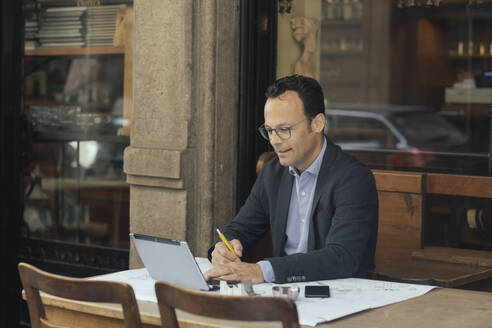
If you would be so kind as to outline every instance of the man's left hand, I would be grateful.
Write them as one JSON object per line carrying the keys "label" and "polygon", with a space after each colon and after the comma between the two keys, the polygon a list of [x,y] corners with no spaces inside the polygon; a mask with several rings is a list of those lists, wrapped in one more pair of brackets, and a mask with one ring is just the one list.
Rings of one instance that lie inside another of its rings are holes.
{"label": "man's left hand", "polygon": [[231,262],[231,263],[216,265],[205,273],[205,279],[208,280],[212,278],[217,278],[222,280],[231,281],[242,281],[251,280],[255,284],[264,282],[263,274],[261,268],[258,264],[247,263],[243,262]]}

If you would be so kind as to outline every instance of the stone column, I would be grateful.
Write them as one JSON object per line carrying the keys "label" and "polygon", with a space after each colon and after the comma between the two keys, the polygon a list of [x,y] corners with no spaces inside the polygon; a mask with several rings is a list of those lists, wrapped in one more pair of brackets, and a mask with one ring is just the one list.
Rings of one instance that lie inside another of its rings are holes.
{"label": "stone column", "polygon": [[[225,225],[235,214],[235,189],[238,89],[238,59],[239,31],[238,0],[184,0],[176,1],[154,0],[134,0],[134,99],[130,146],[125,150],[124,167],[130,187],[130,231],[173,239],[187,240],[196,256],[205,256],[206,251],[213,240],[215,227]],[[141,266],[132,246],[130,254],[130,267]]]}

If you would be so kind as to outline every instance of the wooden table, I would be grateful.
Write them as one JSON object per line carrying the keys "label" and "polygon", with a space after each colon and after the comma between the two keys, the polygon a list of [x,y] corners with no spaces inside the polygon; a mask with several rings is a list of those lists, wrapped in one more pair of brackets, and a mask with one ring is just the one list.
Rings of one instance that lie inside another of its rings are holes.
{"label": "wooden table", "polygon": [[[443,288],[429,292],[422,296],[398,303],[348,316],[317,327],[341,327],[345,328],[376,327],[386,328],[395,327],[403,328],[426,327],[465,327],[469,328],[478,327],[492,327],[492,293]],[[60,324],[68,324],[72,327],[122,327],[122,312],[118,305],[78,302],[61,299],[46,295],[42,297],[46,305],[46,315]],[[243,327],[244,323],[233,322],[199,317],[178,311],[178,319],[183,327]],[[142,320],[143,327],[160,327],[160,319],[157,304],[150,302],[138,302]],[[247,327],[280,327],[280,323],[250,323]]]}

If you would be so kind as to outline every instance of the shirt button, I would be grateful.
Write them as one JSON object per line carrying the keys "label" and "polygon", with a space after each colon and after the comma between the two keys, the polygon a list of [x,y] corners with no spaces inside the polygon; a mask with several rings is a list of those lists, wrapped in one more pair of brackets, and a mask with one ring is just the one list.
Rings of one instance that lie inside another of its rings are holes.
{"label": "shirt button", "polygon": [[300,194],[303,196],[307,195],[306,194],[304,191]]}
{"label": "shirt button", "polygon": [[305,218],[303,218],[305,217],[301,218],[301,222],[304,223],[305,222]]}

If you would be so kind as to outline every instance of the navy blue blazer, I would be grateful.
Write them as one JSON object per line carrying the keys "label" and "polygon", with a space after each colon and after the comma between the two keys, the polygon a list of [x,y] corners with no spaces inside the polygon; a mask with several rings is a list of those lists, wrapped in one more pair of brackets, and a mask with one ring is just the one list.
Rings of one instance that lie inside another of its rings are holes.
{"label": "navy blue blazer", "polygon": [[228,224],[223,233],[229,240],[236,239],[240,240],[245,250],[253,246],[269,229],[271,233],[273,257],[267,259],[272,265],[277,283],[320,280],[359,276],[363,276],[366,271],[374,268],[374,258],[377,238],[378,220],[378,198],[373,174],[366,166],[327,139],[327,145],[317,181],[311,214],[307,253],[285,255],[284,248],[287,236],[285,232],[294,177],[289,172],[287,167],[281,166],[277,158],[272,159],[264,166],[255,183],[248,198],[234,219]]}

